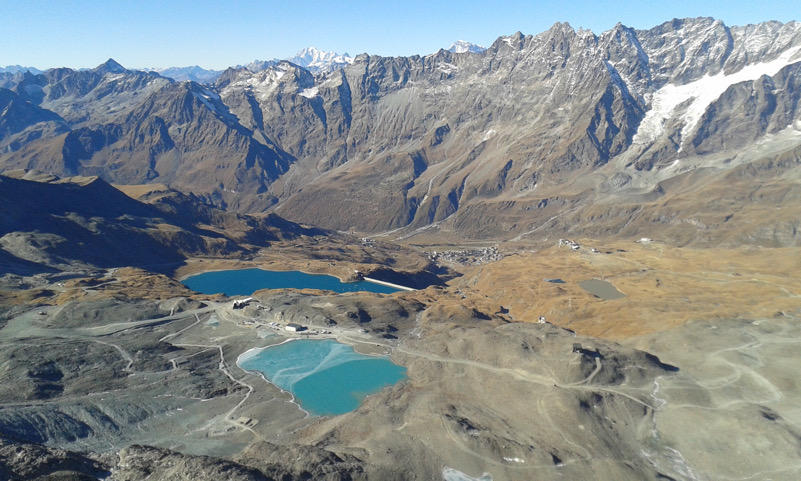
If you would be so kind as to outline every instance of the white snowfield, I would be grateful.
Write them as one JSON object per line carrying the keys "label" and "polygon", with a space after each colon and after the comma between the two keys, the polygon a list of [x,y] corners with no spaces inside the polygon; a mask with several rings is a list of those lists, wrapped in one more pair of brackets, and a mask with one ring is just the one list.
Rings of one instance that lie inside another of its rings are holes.
{"label": "white snowfield", "polygon": [[801,60],[801,46],[787,50],[773,61],[748,65],[734,73],[727,75],[722,72],[712,76],[708,75],[685,85],[668,84],[652,94],[651,107],[642,121],[633,139],[633,144],[649,144],[664,134],[664,126],[677,107],[686,101],[692,100],[681,118],[683,125],[681,132],[682,144],[700,120],[709,105],[716,100],[731,86],[741,82],[755,80],[764,75],[774,76],[783,68]]}
{"label": "white snowfield", "polygon": [[310,99],[316,97],[319,93],[319,88],[317,87],[311,87],[313,88],[308,88],[301,91],[299,94],[300,95],[306,98]]}

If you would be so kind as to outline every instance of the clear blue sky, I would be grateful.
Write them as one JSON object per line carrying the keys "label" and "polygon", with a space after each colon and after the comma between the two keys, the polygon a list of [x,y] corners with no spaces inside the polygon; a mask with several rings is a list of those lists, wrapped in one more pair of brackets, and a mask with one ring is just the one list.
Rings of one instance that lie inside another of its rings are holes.
{"label": "clear blue sky", "polygon": [[0,66],[18,64],[42,69],[63,66],[75,68],[96,66],[111,57],[129,68],[197,65],[218,69],[259,59],[286,58],[307,46],[354,55],[363,52],[387,56],[428,54],[462,39],[488,46],[499,36],[521,31],[525,34],[538,34],[558,21],[568,21],[576,30],[580,27],[600,33],[620,22],[634,28],[649,28],[676,17],[713,16],[731,26],[773,20],[801,20],[799,0],[759,1],[682,0],[674,1],[573,1],[569,0],[485,1],[399,1],[389,0],[325,1],[309,0],[301,2],[284,1],[126,0],[1,0],[0,5]]}

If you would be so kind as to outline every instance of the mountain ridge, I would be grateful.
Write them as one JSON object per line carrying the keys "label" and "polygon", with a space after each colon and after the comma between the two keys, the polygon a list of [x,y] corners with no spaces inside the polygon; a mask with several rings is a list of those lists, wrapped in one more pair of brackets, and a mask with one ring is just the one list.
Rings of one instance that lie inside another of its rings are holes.
{"label": "mountain ridge", "polygon": [[[92,74],[58,70],[9,85],[19,93],[34,83],[46,96],[27,95],[31,104],[50,109],[72,126],[66,137],[42,135],[3,154],[0,164],[7,168],[36,168],[57,174],[92,173],[118,183],[166,182],[229,208],[255,212],[276,211],[292,219],[336,229],[376,233],[403,228],[402,236],[415,235],[418,229],[451,230],[466,238],[510,238],[541,231],[539,226],[550,222],[552,235],[568,234],[576,225],[548,220],[570,217],[559,205],[589,212],[597,201],[627,203],[631,192],[657,192],[659,183],[691,169],[710,167],[717,172],[794,150],[795,122],[799,120],[796,64],[801,60],[801,28],[797,22],[728,27],[719,20],[705,18],[675,19],[643,31],[620,25],[598,35],[560,22],[541,34],[500,36],[484,53],[460,54],[443,50],[427,56],[383,57],[362,54],[341,69],[315,75],[303,66],[281,61],[256,72],[246,69],[229,69],[210,87],[169,86],[154,76],[161,94],[142,103],[141,112],[158,112],[148,105],[187,90],[198,106],[176,115],[75,116],[66,104],[49,100],[63,79]],[[614,225],[631,225],[635,234],[654,228],[624,212],[608,212],[603,222],[611,235]],[[75,98],[92,102],[113,97],[97,89],[109,79],[86,79]],[[761,124],[768,105],[781,107],[746,140],[726,118]],[[760,112],[743,118],[734,111],[756,99],[756,86],[764,99]],[[64,155],[65,138],[77,135],[83,153],[74,158]],[[204,158],[217,159],[190,172],[185,167],[193,149]],[[118,96],[146,87],[128,71],[109,83],[128,81],[132,85]],[[138,131],[148,139],[145,143],[119,143],[121,131]],[[209,142],[210,149],[196,147],[222,132],[242,139],[232,143]],[[776,180],[795,190],[791,174],[779,173]],[[131,168],[136,157],[147,159],[147,167]],[[696,216],[700,203],[681,215]],[[720,157],[737,158],[735,164],[720,162]],[[75,134],[77,126],[96,133]],[[656,230],[670,230],[670,225],[657,223]],[[224,128],[213,135],[213,124]],[[64,161],[72,170],[56,167]]]}

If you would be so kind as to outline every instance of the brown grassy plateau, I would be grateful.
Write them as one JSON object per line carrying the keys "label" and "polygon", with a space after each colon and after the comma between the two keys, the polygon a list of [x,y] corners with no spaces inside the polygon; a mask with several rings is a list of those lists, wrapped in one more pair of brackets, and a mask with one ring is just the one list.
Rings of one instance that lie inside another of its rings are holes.
{"label": "brown grassy plateau", "polygon": [[[704,249],[678,248],[658,243],[613,242],[595,244],[587,239],[579,252],[566,247],[550,247],[537,251],[519,251],[497,262],[463,269],[465,275],[451,285],[461,287],[467,295],[488,296],[508,309],[516,321],[536,322],[539,316],[546,316],[548,322],[571,329],[581,334],[616,340],[664,331],[698,319],[752,319],[801,314],[801,258],[797,248],[742,247],[734,249]],[[594,278],[606,280],[627,296],[621,299],[603,300],[580,288],[577,282]],[[564,284],[546,283],[545,278],[565,280]],[[600,253],[589,252],[593,245]]]}

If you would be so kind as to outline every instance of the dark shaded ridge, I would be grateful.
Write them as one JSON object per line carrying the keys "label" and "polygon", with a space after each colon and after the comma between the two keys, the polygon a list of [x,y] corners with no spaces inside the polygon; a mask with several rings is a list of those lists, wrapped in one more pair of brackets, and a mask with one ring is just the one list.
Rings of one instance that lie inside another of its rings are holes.
{"label": "dark shaded ridge", "polygon": [[[73,261],[85,262],[100,267],[132,266],[169,274],[176,263],[190,256],[205,255],[225,256],[246,254],[275,240],[305,236],[323,235],[323,231],[305,228],[274,215],[258,218],[223,212],[200,202],[196,198],[175,192],[152,204],[146,204],[131,198],[99,179],[87,179],[81,184],[66,182],[42,183],[0,176],[0,236],[6,240],[0,256],[11,261],[0,266],[2,273],[43,272]],[[26,258],[29,247],[44,257]],[[213,229],[197,227],[196,223],[210,225]]]}
{"label": "dark shaded ridge", "polygon": [[406,287],[417,289],[424,289],[430,286],[444,286],[446,281],[456,276],[451,273],[440,272],[438,276],[430,265],[426,270],[414,273],[410,273],[398,272],[388,268],[380,268],[370,272],[368,277],[378,280]]}

